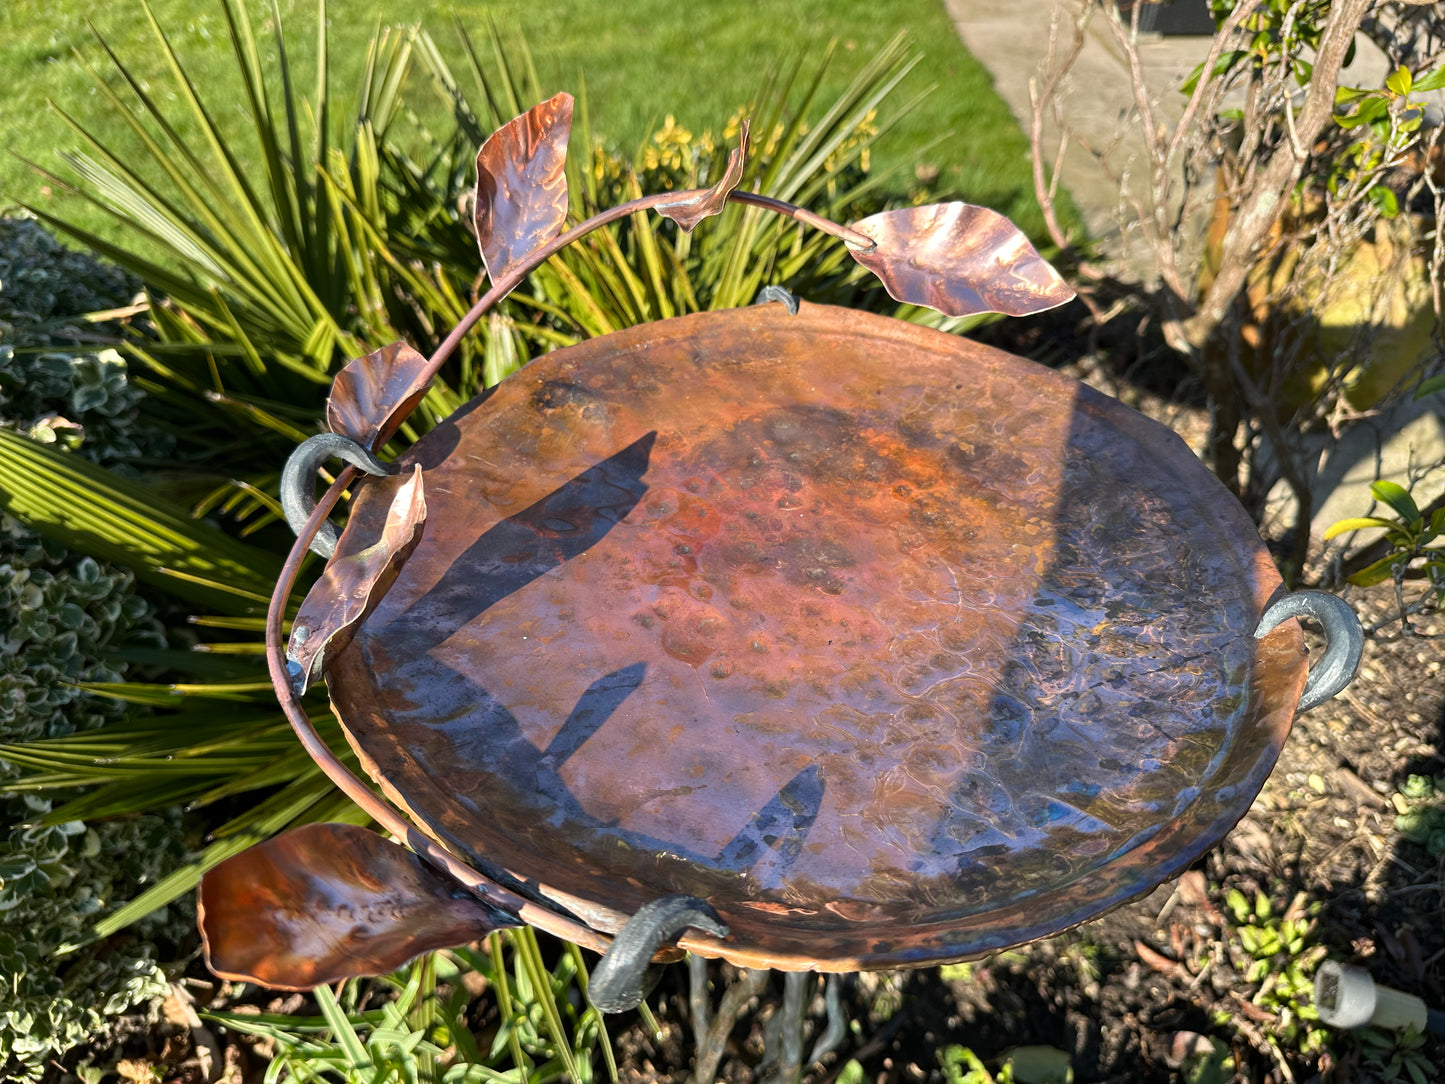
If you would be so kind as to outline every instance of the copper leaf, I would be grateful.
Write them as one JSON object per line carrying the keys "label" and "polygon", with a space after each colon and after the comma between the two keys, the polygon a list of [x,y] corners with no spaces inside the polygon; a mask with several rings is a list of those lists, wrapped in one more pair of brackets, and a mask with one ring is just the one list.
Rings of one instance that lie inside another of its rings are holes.
{"label": "copper leaf", "polygon": [[692,190],[681,194],[678,199],[658,204],[655,209],[660,214],[674,221],[685,231],[689,232],[704,218],[721,213],[726,203],[728,194],[738,186],[742,176],[748,151],[750,120],[744,119],[741,126],[739,146],[731,152],[722,176],[712,188]]}
{"label": "copper leaf", "polygon": [[852,224],[852,229],[876,241],[871,249],[848,245],[854,259],[877,275],[894,300],[931,307],[953,317],[992,312],[1015,316],[1043,311],[1067,302],[1075,296],[1051,265],[1041,258],[1025,237],[1007,218],[990,209],[957,202],[885,211]]}
{"label": "copper leaf", "polygon": [[564,166],[573,110],[573,97],[561,92],[497,129],[483,144],[477,156],[478,177],[475,206],[476,233],[485,267],[494,285],[514,266],[560,232],[566,217],[568,200]]}
{"label": "copper leaf", "polygon": [[200,884],[198,918],[208,964],[217,975],[282,989],[302,990],[348,978],[389,973],[423,952],[468,943],[515,921],[465,892],[461,886],[423,863],[415,854],[369,830],[348,824],[316,823],[289,831],[232,857],[206,873]]}
{"label": "copper leaf", "polygon": [[327,424],[333,432],[351,437],[364,447],[377,451],[393,436],[400,424],[425,394],[430,381],[420,379],[428,360],[404,342],[398,341],[362,357],[351,360],[336,376],[327,405]]}
{"label": "copper leaf", "polygon": [[372,612],[395,580],[404,561],[419,542],[427,512],[420,465],[415,466],[412,476],[396,490],[379,540],[354,554],[333,558],[305,598],[294,619],[287,654],[307,676],[308,684],[317,678],[327,658],[344,647],[362,621]]}

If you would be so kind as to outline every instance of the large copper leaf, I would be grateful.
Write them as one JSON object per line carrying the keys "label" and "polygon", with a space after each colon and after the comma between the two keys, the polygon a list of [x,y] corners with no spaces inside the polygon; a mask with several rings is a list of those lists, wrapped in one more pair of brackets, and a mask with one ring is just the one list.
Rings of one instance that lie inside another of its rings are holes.
{"label": "large copper leaf", "polygon": [[708,189],[693,190],[683,194],[676,200],[658,204],[655,209],[660,214],[676,222],[685,231],[689,232],[705,218],[720,213],[726,204],[728,194],[738,186],[745,166],[749,143],[750,121],[745,119],[741,125],[739,146],[731,152],[723,175],[715,185]]}
{"label": "large copper leaf", "polygon": [[1007,218],[990,209],[959,202],[884,211],[853,224],[850,228],[875,240],[873,248],[848,247],[854,259],[877,275],[894,300],[930,307],[953,317],[989,312],[1018,316],[1043,311],[1065,303],[1075,296],[1051,265],[1041,258],[1022,233]]}
{"label": "large copper leaf", "polygon": [[485,266],[494,285],[512,267],[560,232],[567,214],[567,189],[564,168],[573,110],[573,97],[561,92],[497,129],[483,144],[477,156],[478,177],[475,206],[476,234]]}
{"label": "large copper leaf", "polygon": [[412,852],[353,824],[309,824],[246,850],[215,867],[201,879],[198,918],[208,965],[218,975],[287,990],[304,990],[343,979],[392,972],[422,952],[468,943],[514,921],[466,893],[459,885],[422,863]]}
{"label": "large copper leaf", "polygon": [[393,436],[400,424],[425,394],[430,381],[421,378],[428,360],[404,342],[398,341],[348,363],[337,375],[327,403],[327,420],[330,431],[350,437],[366,448],[377,451]]}
{"label": "large copper leaf", "polygon": [[310,683],[316,679],[325,661],[346,645],[361,622],[369,615],[393,583],[403,563],[420,540],[427,512],[421,469],[419,465],[397,491],[390,506],[380,537],[375,543],[351,555],[332,560],[304,600],[293,622],[287,657],[299,665]]}

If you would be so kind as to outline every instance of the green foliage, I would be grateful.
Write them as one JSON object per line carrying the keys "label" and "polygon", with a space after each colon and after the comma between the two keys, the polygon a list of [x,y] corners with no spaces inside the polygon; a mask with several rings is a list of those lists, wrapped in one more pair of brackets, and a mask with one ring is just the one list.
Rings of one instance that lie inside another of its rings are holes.
{"label": "green foliage", "polygon": [[1395,826],[1407,840],[1424,848],[1434,857],[1445,857],[1445,776],[1433,776],[1411,774],[1392,799],[1396,810]]}
{"label": "green foliage", "polygon": [[137,413],[142,394],[130,380],[126,362],[113,347],[94,348],[99,329],[84,315],[125,304],[137,293],[138,282],[118,269],[84,254],[65,249],[33,219],[0,218],[0,417],[9,425],[43,442],[75,448],[84,443],[91,459],[108,462],[166,453],[168,440],[142,427]]}
{"label": "green foliage", "polygon": [[[1335,121],[1342,138],[1311,157],[1309,173],[1336,197],[1352,189],[1364,195],[1382,218],[1394,218],[1401,210],[1388,173],[1419,140],[1425,111],[1424,101],[1410,97],[1445,87],[1445,66],[1417,73],[1402,65],[1388,73],[1380,87],[1341,86],[1337,88]],[[1331,6],[1328,0],[1309,0],[1303,4],[1286,0],[1267,0],[1242,24],[1251,34],[1246,48],[1222,51],[1211,74],[1219,78],[1248,65],[1258,72],[1283,66],[1301,88],[1308,86],[1313,74],[1313,56],[1319,47]],[[1220,24],[1235,10],[1238,0],[1211,0],[1211,9]],[[1203,63],[1193,71],[1180,89],[1191,94],[1203,72]],[[1243,119],[1243,112],[1233,106],[1225,113],[1235,120]],[[1356,50],[1352,43],[1344,61],[1348,68]]]}
{"label": "green foliage", "polygon": [[[52,1059],[105,1033],[115,1015],[166,992],[167,985],[148,939],[164,929],[164,922],[153,921],[139,928],[141,937],[103,951],[85,950],[56,961],[54,952],[82,938],[89,924],[133,892],[136,881],[155,877],[182,854],[174,816],[141,818],[90,827],[72,821],[61,825],[11,828],[0,843],[6,874],[3,901],[4,930],[0,930],[0,973],[6,984],[6,998],[0,1009],[0,1071],[6,1079],[39,1079]],[[24,807],[28,816],[38,818],[49,810],[49,802],[35,801]],[[4,816],[16,816],[17,803],[5,802]]]}
{"label": "green foliage", "polygon": [[968,983],[974,980],[974,965],[970,962],[953,964],[946,964],[939,967],[939,976],[945,982],[957,982]]}
{"label": "green foliage", "polygon": [[1011,1084],[1013,1077],[1010,1065],[1005,1062],[997,1075],[991,1074],[985,1065],[971,1049],[955,1044],[951,1044],[938,1050],[936,1055],[947,1084]]}
{"label": "green foliage", "polygon": [[[55,816],[56,797],[16,790],[19,765],[0,753],[0,975],[6,993],[0,1004],[0,1074],[7,1079],[37,1079],[51,1060],[103,1032],[111,1017],[166,989],[152,949],[145,939],[54,959],[56,951],[85,939],[92,923],[116,909],[142,883],[153,881],[184,856],[173,812],[90,825],[73,816]],[[154,650],[164,644],[162,628],[129,572],[43,539],[6,514],[0,518],[0,746],[94,735],[123,718],[123,704],[86,692],[85,683],[121,681],[126,650]],[[60,246],[33,221],[0,218],[0,425],[53,440],[101,462],[155,452],[164,448],[137,421],[138,392],[128,379],[125,363],[113,349],[94,351],[78,342],[97,333],[80,314],[127,303],[136,284],[114,268]],[[147,936],[161,931],[167,917],[161,914],[140,930]],[[0,441],[23,440],[0,427]]]}
{"label": "green foliage", "polygon": [[[1267,0],[1245,21],[1245,28],[1253,33],[1246,49],[1224,51],[1216,63],[1213,75],[1222,76],[1244,62],[1258,69],[1283,59],[1298,85],[1306,85],[1312,73],[1312,65],[1300,54],[1317,51],[1321,39],[1323,18],[1328,13],[1329,0],[1311,0],[1302,4],[1273,0]],[[1237,8],[1237,0],[1210,0],[1211,11],[1217,23],[1221,23]],[[1202,72],[1202,63],[1191,75],[1184,88],[1186,93],[1192,91]]]}
{"label": "green foliage", "polygon": [[[12,346],[54,345],[85,314],[124,305],[138,290],[139,284],[117,268],[84,253],[65,249],[33,220],[21,218],[0,218],[0,340]],[[17,412],[11,409],[6,412],[13,417]]]}
{"label": "green foliage", "polygon": [[1394,518],[1371,516],[1346,518],[1331,525],[1323,535],[1326,541],[1352,531],[1380,529],[1390,548],[1387,554],[1349,577],[1349,582],[1359,586],[1369,586],[1393,579],[1400,586],[1408,574],[1415,572],[1424,576],[1439,601],[1445,598],[1445,509],[1436,509],[1426,518],[1410,493],[1397,483],[1381,480],[1372,484],[1371,489],[1375,499],[1387,505],[1395,514]]}
{"label": "green foliage", "polygon": [[1335,157],[1327,183],[1332,193],[1338,193],[1352,185],[1363,183],[1366,196],[1385,219],[1399,215],[1399,203],[1395,192],[1384,180],[1386,162],[1397,161],[1418,143],[1426,111],[1423,100],[1412,100],[1411,93],[1426,93],[1445,84],[1445,65],[1415,78],[1409,68],[1400,65],[1386,77],[1384,86],[1377,88],[1339,86],[1336,93],[1336,123],[1357,137]]}
{"label": "green foliage", "polygon": [[1074,1077],[1069,1054],[1056,1048],[1038,1045],[1015,1047],[1003,1058],[997,1071],[991,1073],[983,1061],[969,1048],[954,1043],[937,1050],[936,1056],[947,1084],[1072,1084]]}
{"label": "green foliage", "polygon": [[1349,1034],[1361,1053],[1361,1060],[1368,1071],[1371,1079],[1388,1082],[1407,1081],[1411,1084],[1427,1084],[1437,1078],[1438,1067],[1425,1049],[1425,1036],[1413,1027],[1407,1027],[1398,1031],[1387,1031],[1367,1026]]}
{"label": "green foliage", "polygon": [[[574,987],[586,988],[587,974],[580,950],[567,945],[553,968],[546,968],[536,932],[528,928],[490,935],[486,951],[461,950],[437,953],[418,959],[401,972],[376,982],[390,993],[378,1009],[361,1010],[370,983],[345,982],[337,995],[324,985],[313,992],[320,1016],[212,1013],[207,1018],[232,1030],[269,1039],[278,1047],[266,1079],[339,1080],[349,1084],[386,1084],[426,1080],[449,1084],[484,1084],[492,1081],[617,1080],[617,1073],[602,1014],[582,1001],[567,997]],[[460,977],[465,970],[482,976],[496,1001],[501,1021],[489,1041],[480,1045],[466,1016],[471,998]]]}
{"label": "green foliage", "polygon": [[[182,856],[174,815],[152,816],[91,826],[73,818],[52,819],[52,798],[14,792],[0,799],[0,974],[7,992],[0,1009],[0,1071],[6,1077],[38,1078],[48,1060],[96,1035],[110,1016],[166,989],[148,944],[141,940],[100,953],[88,952],[59,963],[47,958],[64,945],[82,940],[90,924],[122,903],[138,884],[154,880]],[[120,643],[155,643],[160,633],[148,606],[133,593],[129,574],[47,544],[6,516],[0,531],[0,683],[0,740],[9,743],[95,733],[121,714],[120,706],[83,691],[78,682],[116,680],[121,676],[110,656]],[[16,766],[0,753],[0,792],[17,777]]]}
{"label": "green foliage", "polygon": [[[588,236],[535,273],[519,301],[567,319],[553,328],[573,338],[587,337],[661,317],[748,305],[765,283],[780,283],[809,299],[872,309],[955,331],[980,321],[949,320],[932,311],[894,304],[872,278],[855,265],[837,240],[775,215],[732,205],[689,235],[657,216],[640,216]],[[800,203],[836,220],[848,221],[882,208],[880,192],[890,179],[868,169],[875,142],[918,104],[916,99],[891,107],[888,98],[918,60],[900,35],[862,65],[839,97],[815,118],[818,87],[832,60],[831,51],[815,64],[799,63],[766,79],[753,103],[733,116],[719,137],[707,131],[696,137],[670,118],[630,163],[608,154],[594,141],[591,162],[578,155],[568,166],[574,213],[580,218],[643,193],[710,184],[720,175],[744,114],[754,120],[753,145],[740,187]],[[586,147],[591,138],[584,128],[578,140]]]}
{"label": "green foliage", "polygon": [[1329,1032],[1318,1024],[1319,1016],[1312,1003],[1313,972],[1328,951],[1314,942],[1316,904],[1305,909],[1301,893],[1286,912],[1280,915],[1266,893],[1258,892],[1252,902],[1239,889],[1231,888],[1226,892],[1225,903],[1232,922],[1228,949],[1231,965],[1253,991],[1250,1001],[1276,1018],[1265,1030],[1270,1043],[1309,1056],[1323,1049]]}
{"label": "green foliage", "polygon": [[[108,104],[112,127],[96,132],[71,121],[74,133],[89,149],[66,155],[71,178],[52,177],[55,187],[108,213],[120,231],[114,242],[48,211],[37,212],[49,225],[112,259],[147,283],[157,339],[136,349],[159,379],[152,388],[163,403],[203,413],[192,421],[234,429],[236,414],[267,420],[278,412],[273,404],[300,403],[312,417],[319,414],[331,372],[340,362],[365,352],[363,341],[378,344],[400,337],[386,304],[406,287],[391,270],[401,261],[383,245],[364,244],[365,230],[381,217],[380,150],[397,109],[396,87],[410,59],[410,42],[394,34],[375,42],[356,114],[344,125],[334,122],[326,77],[326,10],[319,8],[316,52],[320,59],[315,94],[308,104],[294,89],[280,18],[273,25],[280,89],[265,75],[260,48],[245,5],[229,0],[221,5],[236,60],[228,93],[244,102],[250,122],[243,139],[226,133],[193,76],[144,4],[167,74],[165,90],[155,93],[102,38],[97,43],[110,63],[108,77],[93,69],[94,86]],[[141,154],[125,155],[115,138],[126,131],[142,146]],[[260,162],[254,174],[242,170],[241,160]]]}
{"label": "green foliage", "polygon": [[129,566],[139,576],[188,599],[231,613],[246,613],[264,604],[279,569],[279,562],[192,516],[151,489],[89,462],[0,429],[0,476],[5,479],[0,508],[64,545]]}

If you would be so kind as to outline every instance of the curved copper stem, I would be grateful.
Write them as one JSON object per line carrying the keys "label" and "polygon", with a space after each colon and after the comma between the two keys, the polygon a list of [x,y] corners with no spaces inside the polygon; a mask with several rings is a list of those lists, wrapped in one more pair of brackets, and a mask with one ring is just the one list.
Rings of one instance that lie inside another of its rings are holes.
{"label": "curved copper stem", "polygon": [[281,571],[269,605],[266,623],[266,651],[268,668],[279,703],[304,749],[334,784],[388,832],[405,843],[421,857],[456,880],[478,898],[534,926],[598,952],[605,951],[611,940],[590,927],[540,906],[489,880],[415,827],[342,764],[313,727],[289,681],[281,630],[284,613],[303,558],[318,530],[358,471],[348,464],[324,494],[299,533]]}
{"label": "curved copper stem", "polygon": [[[483,294],[432,355],[419,378],[423,383],[431,380],[463,338],[489,309],[514,289],[534,270],[558,251],[594,230],[635,213],[680,200],[693,193],[664,192],[641,197],[601,212],[558,235],[532,252],[526,259],[511,267]],[[877,246],[874,239],[834,222],[804,208],[772,197],[734,190],[726,194],[728,200],[778,213],[833,236],[856,248],[869,249]]]}
{"label": "curved copper stem", "polygon": [[876,247],[877,241],[871,237],[825,218],[800,206],[776,198],[734,190],[728,194],[727,199],[772,211],[793,219],[842,240],[849,245],[865,250]]}

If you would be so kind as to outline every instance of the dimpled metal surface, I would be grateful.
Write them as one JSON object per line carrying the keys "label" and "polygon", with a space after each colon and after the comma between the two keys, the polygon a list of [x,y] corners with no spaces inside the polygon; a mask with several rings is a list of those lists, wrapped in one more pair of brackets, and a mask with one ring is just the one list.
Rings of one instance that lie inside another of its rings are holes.
{"label": "dimpled metal surface", "polygon": [[[426,435],[401,461],[421,464],[431,512],[424,536],[387,595],[327,670],[333,704],[368,769],[421,826],[489,871],[610,933],[648,900],[679,891],[708,899],[733,931],[725,943],[694,935],[686,944],[745,965],[836,970],[929,963],[983,952],[1056,932],[1152,888],[1196,859],[1247,811],[1286,737],[1306,671],[1302,635],[1292,621],[1256,643],[1250,633],[1281,582],[1246,514],[1170,431],[1078,383],[1010,355],[896,320],[818,306],[766,305],[647,324],[542,357]],[[379,534],[397,480],[366,479],[337,553],[344,558]]]}

